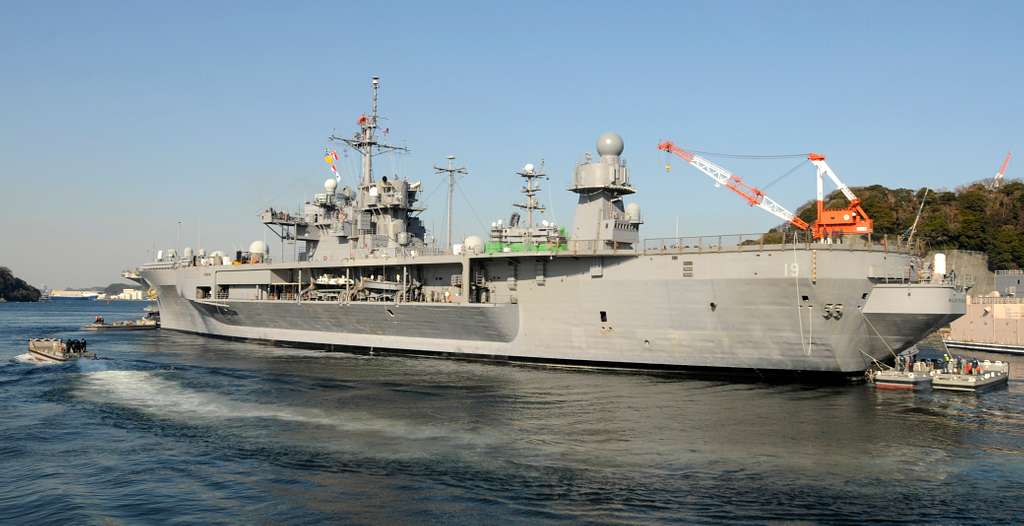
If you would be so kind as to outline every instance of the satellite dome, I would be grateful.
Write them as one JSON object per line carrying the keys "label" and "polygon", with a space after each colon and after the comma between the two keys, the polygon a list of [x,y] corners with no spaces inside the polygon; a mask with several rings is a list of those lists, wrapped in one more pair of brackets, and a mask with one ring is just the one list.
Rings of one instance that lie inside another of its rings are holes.
{"label": "satellite dome", "polygon": [[324,183],[324,187],[325,191],[329,194],[334,194],[337,187],[337,181],[333,178],[327,178]]}
{"label": "satellite dome", "polygon": [[533,174],[535,169],[534,165],[531,163],[529,163],[523,166],[523,173],[529,174]]}
{"label": "satellite dome", "polygon": [[624,146],[623,139],[618,134],[611,132],[605,132],[597,139],[597,150],[600,156],[619,156],[623,152]]}
{"label": "satellite dome", "polygon": [[463,246],[466,252],[478,254],[483,253],[484,249],[484,242],[480,236],[472,235],[465,238]]}
{"label": "satellite dome", "polygon": [[249,247],[249,254],[264,254],[268,252],[268,246],[262,241],[258,240],[252,242]]}
{"label": "satellite dome", "polygon": [[632,222],[641,222],[642,218],[640,205],[634,202],[635,203],[629,203],[625,208],[625,214],[628,220]]}

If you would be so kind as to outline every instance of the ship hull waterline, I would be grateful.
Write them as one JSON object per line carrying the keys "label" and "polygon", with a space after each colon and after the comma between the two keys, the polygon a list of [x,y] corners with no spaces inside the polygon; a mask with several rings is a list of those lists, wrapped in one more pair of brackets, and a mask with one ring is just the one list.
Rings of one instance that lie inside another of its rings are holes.
{"label": "ship hull waterline", "polygon": [[[890,266],[899,271],[909,256],[868,252],[817,253],[803,252],[741,252],[678,256],[660,255],[623,257],[549,258],[544,279],[520,276],[513,303],[438,303],[257,301],[227,298],[208,301],[190,299],[190,292],[212,279],[210,268],[143,269],[143,279],[159,291],[162,328],[234,340],[266,342],[277,345],[354,352],[391,353],[493,361],[618,369],[669,370],[728,376],[857,377],[875,361],[884,361],[963,314],[963,295],[951,286],[883,285],[863,274],[866,268]],[[797,269],[815,267],[815,276],[771,276]],[[594,260],[602,260],[600,273],[593,272]]]}

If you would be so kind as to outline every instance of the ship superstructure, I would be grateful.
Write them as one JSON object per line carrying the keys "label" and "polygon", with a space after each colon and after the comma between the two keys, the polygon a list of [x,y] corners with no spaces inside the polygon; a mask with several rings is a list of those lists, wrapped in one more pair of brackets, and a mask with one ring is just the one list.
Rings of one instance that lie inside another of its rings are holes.
{"label": "ship superstructure", "polygon": [[537,184],[545,169],[527,165],[516,173],[524,179],[525,225],[520,214],[492,225],[488,241],[476,236],[440,247],[428,241],[416,206],[420,182],[373,176],[373,156],[397,148],[376,141],[378,79],[373,78],[371,112],[359,118],[359,131],[350,138],[338,138],[363,157],[359,185],[344,188],[332,177],[298,214],[266,209],[259,218],[285,242],[300,245],[290,261],[274,260],[265,244],[255,241],[248,252],[191,255],[192,251],[141,266],[140,278],[158,291],[163,328],[229,338],[265,341],[335,350],[386,351],[440,356],[605,367],[693,369],[726,372],[859,374],[874,362],[899,352],[964,313],[964,294],[953,282],[919,277],[920,262],[908,249],[872,242],[868,236],[835,237],[823,244],[791,234],[786,243],[770,245],[756,239],[725,236],[642,240],[640,206],[625,201],[637,192],[622,154],[625,144],[620,136],[607,132],[598,139],[596,159],[588,155],[576,165],[570,190],[578,195],[572,227],[565,228],[534,216],[540,209]]}

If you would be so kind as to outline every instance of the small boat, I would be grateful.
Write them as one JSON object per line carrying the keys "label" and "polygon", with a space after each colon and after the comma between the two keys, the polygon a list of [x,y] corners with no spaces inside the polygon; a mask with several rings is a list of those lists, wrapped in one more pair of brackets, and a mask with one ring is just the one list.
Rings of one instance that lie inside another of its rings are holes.
{"label": "small boat", "polygon": [[90,331],[113,330],[149,330],[156,329],[160,326],[158,322],[146,320],[123,320],[110,323],[103,322],[90,324],[82,326],[80,330]]}
{"label": "small boat", "polygon": [[967,366],[962,365],[935,372],[933,376],[933,389],[940,390],[971,392],[979,392],[1007,384],[1009,376],[1009,364],[1006,362],[985,360],[980,362],[964,362]]}
{"label": "small boat", "polygon": [[90,331],[113,330],[149,330],[159,328],[159,321],[158,312],[155,316],[148,312],[143,318],[138,320],[121,320],[107,323],[101,315],[97,315],[94,322],[90,324],[82,326],[80,330]]}
{"label": "small boat", "polygon": [[896,357],[894,368],[875,370],[870,373],[868,379],[879,389],[902,390],[926,390],[932,388],[932,369],[929,363],[917,359],[918,349],[916,347]]}
{"label": "small boat", "polygon": [[28,342],[29,355],[34,359],[49,362],[64,362],[84,358],[96,358],[95,353],[87,352],[87,344],[86,340],[65,340],[49,338],[31,338]]}
{"label": "small boat", "polygon": [[910,390],[924,390],[932,387],[933,378],[929,373],[918,371],[903,371],[892,369],[873,372],[872,379],[877,389]]}

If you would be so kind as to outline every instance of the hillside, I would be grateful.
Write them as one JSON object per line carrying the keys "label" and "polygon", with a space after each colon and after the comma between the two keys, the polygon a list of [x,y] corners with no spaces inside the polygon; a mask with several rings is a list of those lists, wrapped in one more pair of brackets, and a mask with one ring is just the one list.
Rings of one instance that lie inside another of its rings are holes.
{"label": "hillside", "polygon": [[0,297],[7,301],[18,302],[32,302],[40,300],[41,292],[37,289],[29,285],[21,279],[15,277],[7,267],[0,267]]}
{"label": "hillside", "polygon": [[[1024,268],[1024,183],[1016,179],[993,191],[980,182],[953,190],[929,191],[915,237],[932,249],[958,249],[984,252],[988,255],[990,270]],[[864,209],[874,221],[875,234],[897,236],[905,234],[913,223],[925,191],[901,188],[892,189],[879,185],[853,188],[856,195],[862,199]],[[811,201],[798,208],[797,215],[809,223],[815,219],[816,211],[815,201]],[[837,190],[826,198],[826,207],[837,208],[846,206],[846,201]]]}

